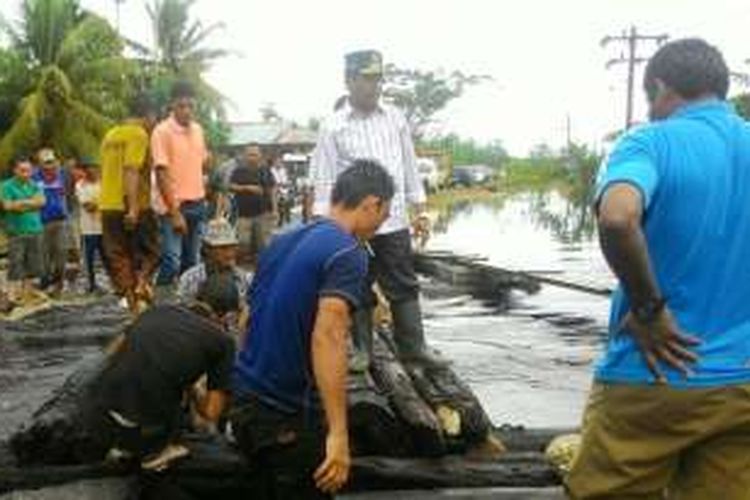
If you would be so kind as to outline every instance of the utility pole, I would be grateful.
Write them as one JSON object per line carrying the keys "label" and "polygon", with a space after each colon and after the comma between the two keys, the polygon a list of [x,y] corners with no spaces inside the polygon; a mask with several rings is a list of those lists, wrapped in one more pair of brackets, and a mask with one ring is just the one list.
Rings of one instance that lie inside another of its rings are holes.
{"label": "utility pole", "polygon": [[121,22],[120,10],[120,6],[126,1],[124,0],[114,0],[116,7],[116,26],[118,35],[122,34],[121,33],[121,27],[120,20]]}
{"label": "utility pole", "polygon": [[637,57],[637,47],[639,42],[646,41],[651,41],[656,42],[657,46],[661,44],[668,39],[668,35],[664,34],[658,35],[643,35],[638,33],[635,26],[631,26],[628,32],[624,31],[620,36],[612,36],[608,35],[603,38],[600,43],[603,48],[613,42],[624,43],[627,45],[627,56],[622,54],[618,57],[609,60],[606,64],[607,70],[616,64],[626,63],[628,72],[627,77],[626,118],[625,128],[628,129],[632,125],[633,117],[633,98],[635,71],[636,65],[648,60],[648,58]]}

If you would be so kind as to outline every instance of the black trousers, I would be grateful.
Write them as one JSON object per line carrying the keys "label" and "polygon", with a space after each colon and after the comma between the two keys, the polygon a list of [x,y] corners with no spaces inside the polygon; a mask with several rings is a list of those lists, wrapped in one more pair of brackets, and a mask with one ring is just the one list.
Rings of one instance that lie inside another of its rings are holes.
{"label": "black trousers", "polygon": [[418,280],[414,268],[410,233],[407,229],[375,236],[368,242],[374,253],[370,260],[365,302],[366,307],[373,307],[377,304],[377,300],[372,290],[372,285],[376,280],[389,302],[394,303],[405,302],[418,299],[419,291]]}
{"label": "black trousers", "polygon": [[313,476],[314,472],[324,459],[325,451],[325,432],[321,424],[322,420],[319,415],[310,416],[306,418],[301,415],[291,415],[283,413],[254,398],[239,402],[232,411],[231,416],[232,429],[242,453],[249,459],[255,482],[258,486],[259,498],[265,500],[324,500],[334,498],[318,490],[314,483]]}

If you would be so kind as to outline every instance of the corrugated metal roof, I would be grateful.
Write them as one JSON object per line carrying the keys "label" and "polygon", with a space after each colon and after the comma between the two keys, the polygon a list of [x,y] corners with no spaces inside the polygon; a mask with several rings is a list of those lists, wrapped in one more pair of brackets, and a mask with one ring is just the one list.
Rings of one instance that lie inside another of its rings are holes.
{"label": "corrugated metal roof", "polygon": [[230,132],[228,146],[240,146],[252,143],[263,145],[290,144],[307,144],[314,145],[318,134],[314,131],[306,128],[296,127],[294,128],[288,124],[281,122],[237,122],[229,124]]}
{"label": "corrugated metal roof", "polygon": [[275,144],[277,139],[283,131],[284,125],[279,122],[242,122],[240,123],[229,123],[230,133],[228,142],[230,146],[239,146],[253,143],[257,143],[261,145],[268,145]]}
{"label": "corrugated metal roof", "polygon": [[281,135],[277,138],[277,142],[281,144],[315,144],[317,139],[317,132],[306,128],[288,128],[281,133]]}

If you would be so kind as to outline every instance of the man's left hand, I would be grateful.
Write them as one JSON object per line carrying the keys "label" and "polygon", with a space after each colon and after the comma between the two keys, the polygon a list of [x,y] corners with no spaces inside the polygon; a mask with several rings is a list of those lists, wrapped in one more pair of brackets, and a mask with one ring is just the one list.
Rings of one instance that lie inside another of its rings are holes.
{"label": "man's left hand", "polygon": [[333,494],[342,488],[348,480],[351,463],[351,459],[347,434],[333,434],[329,432],[326,441],[326,455],[324,461],[316,470],[313,478],[318,489],[327,494]]}
{"label": "man's left hand", "polygon": [[634,339],[645,360],[648,368],[658,383],[666,383],[666,378],[659,364],[662,362],[688,376],[691,372],[688,365],[698,361],[698,355],[688,349],[700,344],[700,339],[684,333],[677,324],[668,308],[664,308],[652,322],[645,324],[637,320],[630,311],[625,317],[618,328],[618,333],[622,333],[626,330]]}

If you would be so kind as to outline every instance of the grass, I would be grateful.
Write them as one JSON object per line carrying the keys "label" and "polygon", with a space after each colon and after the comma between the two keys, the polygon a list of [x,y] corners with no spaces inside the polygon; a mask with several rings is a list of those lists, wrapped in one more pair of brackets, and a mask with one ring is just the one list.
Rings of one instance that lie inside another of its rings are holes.
{"label": "grass", "polygon": [[437,209],[456,203],[470,201],[497,203],[502,203],[509,196],[520,193],[529,192],[557,191],[564,195],[570,192],[573,188],[570,173],[556,164],[544,165],[530,165],[520,162],[516,163],[512,162],[498,176],[492,185],[483,187],[455,188],[446,189],[430,195],[427,202],[428,208]]}
{"label": "grass", "polygon": [[470,188],[452,188],[439,191],[428,196],[427,203],[427,207],[431,209],[438,209],[465,201],[470,201],[489,202],[501,200],[505,198],[505,194],[498,191],[480,187],[474,187]]}

